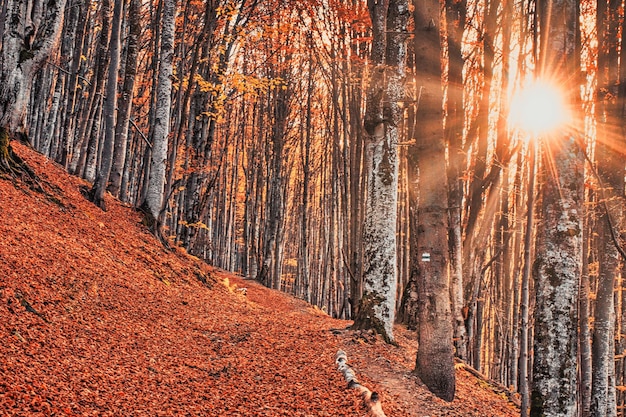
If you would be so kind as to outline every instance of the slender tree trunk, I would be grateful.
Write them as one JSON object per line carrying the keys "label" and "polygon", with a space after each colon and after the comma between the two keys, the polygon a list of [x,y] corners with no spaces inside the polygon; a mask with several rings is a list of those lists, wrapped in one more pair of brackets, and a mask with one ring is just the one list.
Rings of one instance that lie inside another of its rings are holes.
{"label": "slender tree trunk", "polygon": [[[616,416],[615,381],[615,350],[614,341],[615,337],[614,290],[616,276],[619,274],[619,255],[611,237],[611,224],[607,213],[601,213],[598,219],[599,231],[598,235],[599,273],[594,322],[592,353],[592,379],[591,416],[598,417],[609,417]],[[617,213],[616,201],[607,202],[607,207],[611,207],[611,214]]]}
{"label": "slender tree trunk", "polygon": [[309,198],[311,175],[310,159],[312,128],[312,108],[313,82],[313,56],[310,56],[309,67],[309,73],[307,89],[306,124],[300,147],[302,170],[302,195],[301,210],[300,255],[298,261],[300,264],[300,278],[303,284],[302,294],[307,302],[310,302],[309,283],[310,279],[309,264],[309,205]]}
{"label": "slender tree trunk", "polygon": [[128,143],[128,137],[132,106],[134,94],[139,42],[139,37],[141,33],[141,0],[130,0],[128,11],[128,21],[129,28],[127,38],[127,43],[126,60],[124,74],[124,81],[118,105],[118,118],[115,135],[115,141],[113,161],[110,177],[110,184],[108,188],[112,195],[119,196],[125,166]]}
{"label": "slender tree trunk", "polygon": [[103,109],[105,120],[105,136],[103,144],[102,160],[96,176],[96,180],[92,189],[92,201],[104,210],[106,210],[106,205],[104,199],[104,194],[106,190],[113,160],[113,153],[115,141],[115,116],[117,101],[117,85],[121,47],[121,33],[123,6],[123,0],[115,0],[112,23],[112,30],[110,42],[110,56],[105,99]]}
{"label": "slender tree trunk", "polygon": [[[579,383],[580,399],[581,404],[580,409],[580,417],[590,417],[592,384],[592,361],[591,342],[590,319],[591,315],[590,310],[590,286],[589,267],[591,224],[592,222],[588,213],[585,216],[583,235],[583,254],[582,271],[579,295],[579,323],[580,329],[579,333],[580,379]],[[591,201],[587,196],[586,201]]]}
{"label": "slender tree trunk", "polygon": [[535,141],[529,142],[528,157],[529,161],[528,176],[526,226],[525,225],[524,242],[523,269],[521,282],[520,303],[520,317],[519,360],[519,392],[521,395],[521,417],[527,417],[530,409],[529,370],[529,363],[530,359],[529,350],[529,333],[530,283],[532,255],[532,247],[534,227],[535,191],[536,166],[537,152]]}
{"label": "slender tree trunk", "polygon": [[160,61],[158,81],[156,89],[157,100],[156,104],[154,133],[152,143],[152,152],[150,166],[150,171],[144,203],[148,212],[156,222],[154,230],[160,229],[159,222],[163,201],[166,163],[170,128],[172,77],[175,32],[176,0],[164,0],[163,4]]}
{"label": "slender tree trunk", "polygon": [[619,11],[620,3],[614,0],[606,1],[598,0],[597,5],[598,62],[597,80],[598,84],[598,98],[604,99],[596,105],[599,116],[597,130],[597,172],[600,178],[600,186],[597,225],[598,243],[598,283],[594,319],[592,353],[592,383],[590,411],[591,416],[613,417],[617,415],[615,368],[615,340],[621,338],[620,332],[616,333],[615,300],[615,284],[621,271],[620,256],[615,240],[623,223],[622,217],[624,181],[623,177],[624,159],[618,150],[624,143],[620,130],[623,122],[615,98],[618,94],[619,42],[618,35]]}

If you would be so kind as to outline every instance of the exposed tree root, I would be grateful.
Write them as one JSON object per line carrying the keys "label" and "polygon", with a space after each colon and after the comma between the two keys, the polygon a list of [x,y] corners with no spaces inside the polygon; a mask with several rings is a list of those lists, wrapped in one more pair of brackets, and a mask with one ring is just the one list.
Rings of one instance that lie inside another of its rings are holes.
{"label": "exposed tree root", "polygon": [[367,408],[369,416],[376,417],[386,417],[382,407],[379,394],[377,392],[373,392],[359,383],[353,370],[347,363],[347,355],[343,350],[339,350],[336,355],[336,363],[339,371],[343,374],[344,378],[348,383],[348,388],[353,388],[358,390],[362,395],[364,404]]}
{"label": "exposed tree root", "polygon": [[145,201],[137,208],[143,215],[142,223],[155,235],[166,249],[172,250],[169,240],[163,235],[163,226],[160,221],[153,216]]}
{"label": "exposed tree root", "polygon": [[[22,189],[24,185],[29,190],[41,193],[45,196],[47,200],[65,209],[65,206],[57,195],[62,194],[60,189],[39,178],[39,177],[27,163],[14,152],[10,144],[11,139],[8,132],[5,127],[0,127],[0,178],[11,180],[16,187]],[[23,143],[28,143],[23,134],[19,134],[19,138]]]}
{"label": "exposed tree root", "polygon": [[19,156],[14,153],[10,143],[10,139],[8,131],[4,127],[0,127],[0,175],[7,176],[15,180],[19,180],[28,185],[30,189],[44,193],[44,190],[40,180],[34,172]]}

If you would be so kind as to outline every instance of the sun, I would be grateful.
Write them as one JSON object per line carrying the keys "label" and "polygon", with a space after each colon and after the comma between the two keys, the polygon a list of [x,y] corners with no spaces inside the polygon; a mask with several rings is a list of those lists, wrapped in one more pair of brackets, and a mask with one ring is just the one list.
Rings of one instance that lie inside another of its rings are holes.
{"label": "sun", "polygon": [[535,80],[514,94],[511,101],[509,115],[509,123],[511,127],[522,130],[529,134],[536,136],[546,135],[566,126],[570,121],[570,116],[563,94],[555,84],[542,80]]}

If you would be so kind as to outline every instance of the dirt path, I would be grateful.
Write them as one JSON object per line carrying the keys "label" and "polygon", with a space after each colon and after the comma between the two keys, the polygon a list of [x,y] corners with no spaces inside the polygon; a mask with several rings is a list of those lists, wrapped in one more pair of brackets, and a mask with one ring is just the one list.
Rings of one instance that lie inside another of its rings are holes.
{"label": "dirt path", "polygon": [[360,380],[373,390],[381,391],[384,411],[390,416],[515,416],[514,409],[463,371],[459,371],[458,399],[449,405],[431,396],[410,372],[414,355],[414,334],[398,329],[400,347],[390,347],[371,335],[343,330],[351,323],[333,319],[304,302],[212,268],[178,250],[166,251],[143,227],[139,214],[109,198],[106,213],[84,199],[79,189],[88,185],[21,145],[15,144],[16,151],[37,171],[49,192],[48,197],[16,186],[9,179],[0,179],[0,336],[0,416],[363,416],[361,401],[353,390],[348,390],[333,361],[338,348],[344,349]]}

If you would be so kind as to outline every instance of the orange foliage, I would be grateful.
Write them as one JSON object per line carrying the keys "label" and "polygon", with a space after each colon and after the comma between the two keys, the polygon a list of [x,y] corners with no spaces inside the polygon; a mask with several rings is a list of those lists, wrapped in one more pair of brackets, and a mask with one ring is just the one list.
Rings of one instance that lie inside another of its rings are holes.
{"label": "orange foliage", "polygon": [[331,329],[344,329],[350,322],[334,320],[304,302],[216,270],[181,251],[166,251],[142,225],[139,214],[106,196],[109,210],[105,213],[87,201],[79,192],[87,184],[64,173],[61,168],[17,143],[14,148],[37,171],[50,195],[45,196],[14,185],[10,180],[0,178],[0,338],[0,415],[15,416],[166,416],[353,416],[363,412],[357,393],[347,389],[333,362],[339,346],[348,351],[363,382],[380,392],[389,416],[454,415],[514,416],[514,409],[459,369],[458,401],[448,405],[428,394],[410,373],[413,340],[408,332],[398,338],[403,348],[391,347],[374,338],[367,341],[360,335]]}

